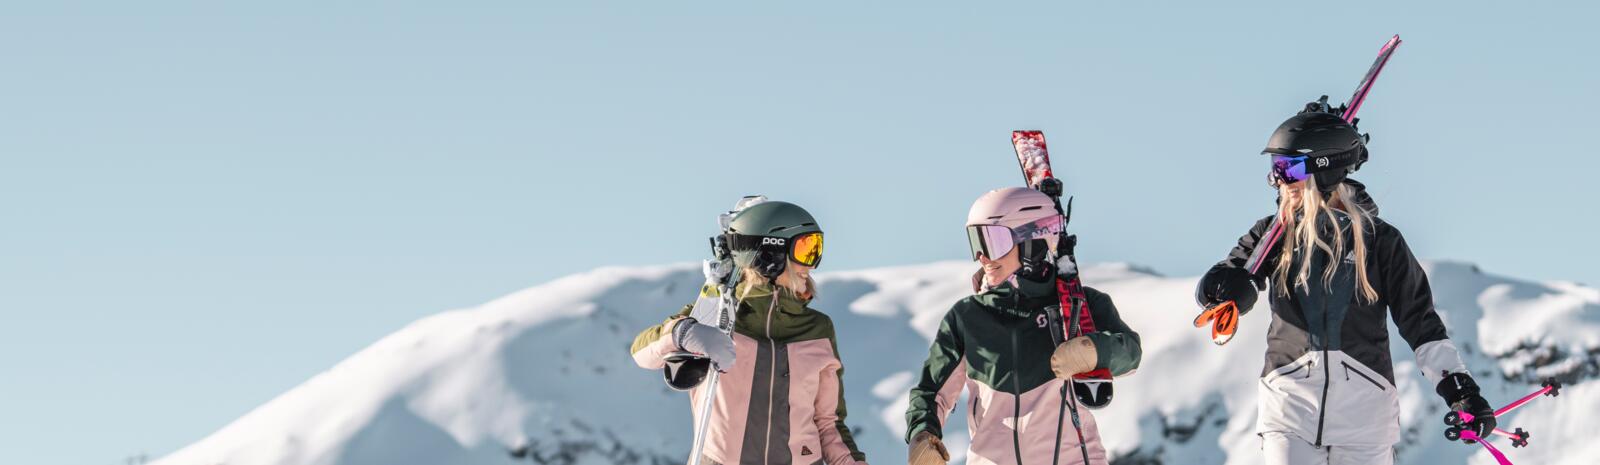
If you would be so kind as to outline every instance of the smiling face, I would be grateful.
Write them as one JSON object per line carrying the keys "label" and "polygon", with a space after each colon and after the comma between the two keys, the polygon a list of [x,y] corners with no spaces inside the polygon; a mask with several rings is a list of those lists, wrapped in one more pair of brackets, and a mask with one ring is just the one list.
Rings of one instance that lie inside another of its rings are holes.
{"label": "smiling face", "polygon": [[1019,248],[1015,248],[1000,258],[992,260],[984,254],[978,254],[978,260],[982,266],[984,276],[983,280],[986,287],[995,287],[1007,279],[1020,269]]}
{"label": "smiling face", "polygon": [[1283,203],[1283,208],[1289,212],[1294,212],[1299,210],[1302,200],[1303,192],[1311,181],[1309,180],[1287,183],[1279,183],[1280,194],[1280,198]]}
{"label": "smiling face", "polygon": [[795,261],[790,260],[783,273],[779,275],[776,281],[779,286],[790,290],[799,295],[809,298],[811,293],[810,285],[811,281],[810,273],[814,267],[803,265]]}

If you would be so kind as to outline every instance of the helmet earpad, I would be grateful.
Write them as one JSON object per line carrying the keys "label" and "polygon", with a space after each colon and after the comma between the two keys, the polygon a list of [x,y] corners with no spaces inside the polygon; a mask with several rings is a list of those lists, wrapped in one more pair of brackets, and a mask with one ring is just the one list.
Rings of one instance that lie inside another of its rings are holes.
{"label": "helmet earpad", "polygon": [[1017,273],[1018,277],[1037,282],[1043,282],[1049,280],[1053,275],[1053,264],[1050,258],[1049,242],[1043,238],[1036,238],[1021,242],[1018,246],[1019,260],[1021,266]]}
{"label": "helmet earpad", "polygon": [[1321,193],[1325,195],[1329,194],[1341,184],[1348,174],[1352,170],[1348,168],[1342,168],[1329,171],[1315,173],[1316,186]]}
{"label": "helmet earpad", "polygon": [[788,261],[788,255],[786,251],[769,247],[761,247],[754,251],[754,258],[752,266],[756,270],[758,274],[769,280],[774,280],[784,272]]}

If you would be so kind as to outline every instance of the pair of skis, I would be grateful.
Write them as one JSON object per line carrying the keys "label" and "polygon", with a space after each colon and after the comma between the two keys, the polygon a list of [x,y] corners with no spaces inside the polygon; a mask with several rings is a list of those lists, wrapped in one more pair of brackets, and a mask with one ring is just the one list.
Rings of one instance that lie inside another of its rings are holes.
{"label": "pair of skis", "polygon": [[[1512,465],[1508,458],[1498,449],[1487,441],[1488,438],[1481,437],[1475,432],[1463,426],[1473,421],[1475,417],[1469,412],[1452,410],[1444,416],[1443,421],[1448,427],[1445,432],[1445,437],[1452,441],[1460,440],[1470,444],[1481,444],[1502,465]],[[1516,409],[1541,396],[1558,396],[1561,384],[1552,378],[1547,378],[1542,384],[1540,389],[1506,405],[1494,411],[1494,416],[1498,418]],[[1519,427],[1509,431],[1496,427],[1489,436],[1504,436],[1510,439],[1513,447],[1527,447],[1530,433]]]}
{"label": "pair of skis", "polygon": [[[1399,35],[1395,35],[1380,48],[1378,57],[1363,77],[1354,93],[1346,104],[1337,108],[1329,108],[1326,103],[1327,96],[1323,96],[1321,100],[1323,110],[1340,115],[1345,121],[1353,124],[1356,120],[1356,115],[1369,94],[1374,83],[1397,47],[1402,43]],[[1249,309],[1239,309],[1234,301],[1227,301],[1205,309],[1194,320],[1194,326],[1198,328],[1211,325],[1211,338],[1216,345],[1224,345],[1232,339],[1238,327],[1238,318],[1241,312]],[[1269,228],[1252,252],[1244,267],[1252,276],[1261,276],[1262,265],[1270,257],[1285,233],[1284,218],[1274,218]]]}

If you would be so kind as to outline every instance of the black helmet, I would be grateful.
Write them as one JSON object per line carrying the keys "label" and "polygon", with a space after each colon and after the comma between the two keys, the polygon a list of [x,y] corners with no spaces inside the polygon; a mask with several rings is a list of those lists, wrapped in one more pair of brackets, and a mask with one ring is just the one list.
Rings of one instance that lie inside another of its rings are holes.
{"label": "black helmet", "polygon": [[[1306,157],[1306,173],[1316,175],[1319,189],[1326,191],[1336,186],[1350,173],[1354,172],[1367,160],[1368,154],[1366,147],[1368,136],[1360,133],[1354,124],[1329,111],[1318,111],[1315,101],[1302,112],[1284,121],[1272,134],[1263,153]],[[1321,109],[1328,108],[1322,104]]]}

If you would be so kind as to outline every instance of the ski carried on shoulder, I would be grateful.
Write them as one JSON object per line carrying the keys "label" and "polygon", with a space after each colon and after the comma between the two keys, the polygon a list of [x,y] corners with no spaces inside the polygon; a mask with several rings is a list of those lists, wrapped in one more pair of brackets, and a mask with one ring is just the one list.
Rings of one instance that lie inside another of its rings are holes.
{"label": "ski carried on shoulder", "polygon": [[[1376,59],[1360,81],[1355,91],[1348,101],[1338,107],[1329,107],[1326,95],[1319,100],[1323,111],[1338,115],[1347,122],[1354,124],[1357,120],[1356,115],[1369,94],[1374,83],[1401,42],[1399,35],[1395,35],[1382,46]],[[1239,309],[1234,302],[1229,301],[1204,309],[1194,320],[1195,327],[1203,327],[1210,323],[1212,341],[1218,345],[1223,345],[1231,340],[1237,329],[1237,321],[1240,313],[1249,309]],[[1285,233],[1282,218],[1274,218],[1266,233],[1262,237],[1248,258],[1244,268],[1253,276],[1262,277],[1262,266],[1273,253]]]}
{"label": "ski carried on shoulder", "polygon": [[[731,339],[734,326],[733,315],[739,306],[734,292],[741,275],[732,257],[728,236],[733,216],[743,209],[767,201],[766,196],[744,196],[735,205],[733,210],[718,215],[719,234],[711,237],[712,258],[703,261],[702,266],[705,283],[689,314],[695,320],[715,327]],[[706,437],[722,369],[727,367],[712,367],[699,387],[702,391],[701,400],[696,407],[694,434],[688,465],[701,465]],[[669,359],[682,359],[693,357],[693,354],[680,353],[669,355]]]}
{"label": "ski carried on shoulder", "polygon": [[[1071,216],[1071,197],[1064,207],[1060,198],[1063,193],[1063,183],[1053,175],[1047,146],[1042,130],[1019,130],[1012,133],[1012,143],[1027,186],[1045,194],[1052,199],[1058,214],[1062,216],[1062,227],[1053,259],[1058,267],[1055,279],[1059,298],[1058,311],[1046,311],[1049,326],[1054,344],[1058,346],[1070,339],[1096,331],[1084,293],[1074,252],[1077,237],[1067,233],[1066,228]],[[1103,368],[1076,375],[1062,386],[1062,410],[1070,410],[1070,415],[1084,463],[1089,463],[1089,456],[1083,435],[1080,415],[1077,407],[1080,403],[1093,410],[1109,404],[1113,395],[1112,376],[1109,370]],[[1056,444],[1060,444],[1061,425],[1060,420],[1066,412],[1058,412],[1058,419]],[[1054,462],[1059,463],[1059,445],[1055,453]],[[1068,396],[1067,390],[1072,390],[1072,397]]]}

